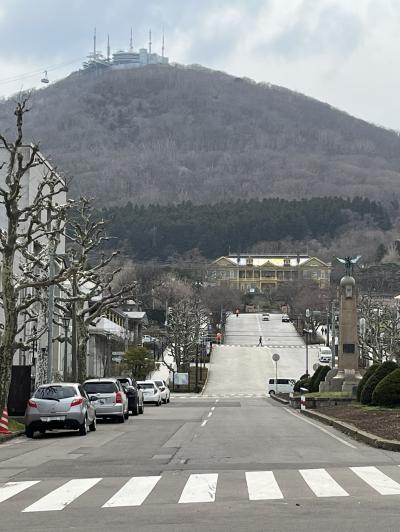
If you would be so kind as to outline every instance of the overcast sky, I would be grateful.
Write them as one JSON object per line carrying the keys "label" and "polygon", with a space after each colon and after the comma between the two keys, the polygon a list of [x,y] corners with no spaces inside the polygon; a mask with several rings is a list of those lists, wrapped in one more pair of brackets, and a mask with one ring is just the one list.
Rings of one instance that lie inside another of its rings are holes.
{"label": "overcast sky", "polygon": [[327,102],[356,116],[386,127],[400,129],[400,0],[113,0],[0,0],[0,97],[40,84],[41,71],[47,69],[51,80],[58,79],[79,67],[85,55],[91,50],[93,29],[97,26],[98,48],[105,51],[108,32],[113,50],[129,47],[130,26],[134,27],[134,47],[147,46],[149,27],[153,33],[153,51],[160,50],[162,26],[166,36],[166,53],[171,61],[187,64],[196,63],[233,74],[281,85]]}

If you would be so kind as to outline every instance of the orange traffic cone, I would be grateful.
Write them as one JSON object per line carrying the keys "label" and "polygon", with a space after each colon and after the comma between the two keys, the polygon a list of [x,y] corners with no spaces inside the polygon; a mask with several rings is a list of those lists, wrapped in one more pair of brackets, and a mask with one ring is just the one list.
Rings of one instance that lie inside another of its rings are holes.
{"label": "orange traffic cone", "polygon": [[3,413],[0,420],[0,434],[10,434],[10,432],[8,428],[9,425],[8,420],[8,411],[6,406],[3,411]]}

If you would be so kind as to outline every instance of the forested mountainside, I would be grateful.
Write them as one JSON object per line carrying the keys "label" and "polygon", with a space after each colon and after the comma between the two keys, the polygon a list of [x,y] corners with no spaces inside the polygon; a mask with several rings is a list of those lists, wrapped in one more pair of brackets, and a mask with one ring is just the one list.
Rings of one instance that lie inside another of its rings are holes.
{"label": "forested mountainside", "polygon": [[[184,67],[163,65],[123,71],[107,71],[98,75],[80,72],[33,94],[31,100],[32,111],[27,115],[27,137],[41,142],[41,147],[66,174],[73,177],[70,194],[75,197],[81,194],[97,197],[100,205],[125,205],[128,201],[141,204],[157,203],[164,204],[188,201],[198,204],[229,200],[271,197],[291,199],[315,196],[363,196],[387,202],[400,196],[400,140],[397,134],[357,119],[316,100],[280,87],[231,76],[199,67]],[[0,103],[0,131],[12,125],[12,99]]]}
{"label": "forested mountainside", "polygon": [[[160,206],[160,205],[113,207],[103,210],[101,214],[109,223],[107,229],[112,237],[107,246],[120,248],[126,256],[140,260],[157,259],[164,261],[197,249],[203,256],[211,258],[228,253],[228,250],[245,252],[250,250],[256,243],[276,241],[285,242],[286,252],[289,246],[307,240],[328,241],[356,226],[363,226],[363,231],[372,233],[375,228],[386,231],[392,226],[389,217],[383,206],[365,199],[357,198],[350,200],[339,198],[315,198],[308,200],[291,200],[269,199],[217,203],[213,205],[194,205],[190,202],[174,205]],[[351,253],[351,245],[346,252]],[[377,239],[374,248],[380,243]]]}

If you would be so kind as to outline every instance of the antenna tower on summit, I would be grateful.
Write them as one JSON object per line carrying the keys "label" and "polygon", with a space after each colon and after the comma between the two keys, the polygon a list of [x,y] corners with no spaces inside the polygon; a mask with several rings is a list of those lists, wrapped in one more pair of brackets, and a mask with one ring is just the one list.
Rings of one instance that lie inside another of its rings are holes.
{"label": "antenna tower on summit", "polygon": [[164,28],[163,26],[162,39],[162,59],[164,59],[165,55],[165,39]]}
{"label": "antenna tower on summit", "polygon": [[149,31],[149,54],[153,53],[152,52],[152,39],[151,28]]}
{"label": "antenna tower on summit", "polygon": [[131,27],[130,34],[130,41],[129,52],[133,52],[133,30]]}

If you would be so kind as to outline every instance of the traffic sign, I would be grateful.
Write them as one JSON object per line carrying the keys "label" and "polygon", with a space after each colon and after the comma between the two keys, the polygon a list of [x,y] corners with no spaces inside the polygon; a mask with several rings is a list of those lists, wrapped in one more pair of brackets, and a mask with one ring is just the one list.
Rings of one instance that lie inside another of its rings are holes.
{"label": "traffic sign", "polygon": [[276,353],[275,352],[272,356],[272,358],[274,362],[278,362],[280,359],[280,355]]}

